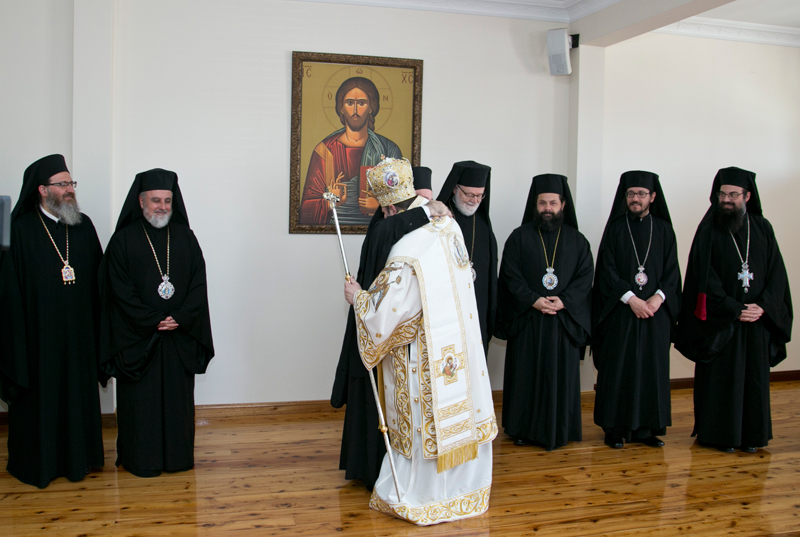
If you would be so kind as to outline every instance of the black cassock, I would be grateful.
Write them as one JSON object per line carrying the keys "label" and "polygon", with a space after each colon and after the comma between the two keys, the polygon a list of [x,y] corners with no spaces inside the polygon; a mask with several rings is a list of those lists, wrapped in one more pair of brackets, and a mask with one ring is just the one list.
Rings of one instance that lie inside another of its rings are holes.
{"label": "black cassock", "polygon": [[[75,272],[75,284],[63,284],[61,271],[64,266],[38,216],[39,209],[20,215],[13,223],[11,251],[1,254],[0,279],[2,306],[0,334],[0,366],[3,398],[9,402],[8,472],[25,483],[44,488],[56,477],[63,476],[74,481],[83,479],[92,467],[103,467],[103,451],[98,379],[99,300],[96,276],[102,253],[95,229],[90,219],[84,214],[82,224],[69,227],[69,263]],[[62,255],[66,256],[67,228],[46,216],[42,217]]]}
{"label": "black cassock", "polygon": [[[675,235],[669,222],[650,214],[643,219],[628,214],[609,223],[602,248],[598,256],[593,293],[593,357],[598,373],[594,415],[594,422],[616,438],[623,438],[627,441],[665,434],[671,423],[670,380],[670,352],[671,334],[680,310],[680,276]],[[657,290],[662,290],[666,299],[654,316],[647,319],[638,319],[630,307],[619,299],[630,290],[639,298],[647,301]],[[651,221],[653,226],[651,246],[644,266],[648,281],[641,289],[634,279],[638,271],[636,255],[643,261],[648,250]],[[631,234],[635,240],[636,253],[631,242]],[[629,233],[626,218],[630,226]]]}
{"label": "black cassock", "polygon": [[[208,307],[205,262],[199,245],[189,226],[174,221],[162,229],[155,228],[141,217],[115,233],[108,246],[101,271],[104,280],[101,286],[104,299],[103,344],[106,371],[117,378],[118,464],[137,476],[148,477],[157,475],[162,471],[181,471],[193,466],[194,428],[194,375],[204,373],[214,354]],[[157,290],[162,278],[143,227],[152,241],[162,271],[167,271],[167,252],[168,230],[170,235],[169,277],[175,288],[174,296],[167,300],[160,297]],[[175,331],[157,331],[157,325],[168,316],[172,316],[179,325]]]}
{"label": "black cassock", "polygon": [[[505,432],[511,436],[527,440],[550,450],[582,439],[579,367],[582,347],[588,343],[591,327],[591,296],[593,261],[588,241],[579,231],[568,225],[562,225],[554,266],[559,285],[553,290],[546,290],[541,279],[546,273],[545,255],[538,230],[532,222],[514,230],[505,244],[498,284],[498,332],[508,338],[505,364],[502,421]],[[559,296],[565,307],[555,315],[545,315],[531,306],[542,296]],[[558,232],[542,232],[548,258],[552,257]]]}
{"label": "black cassock", "polygon": [[[345,477],[349,480],[362,479],[366,487],[371,491],[378,477],[383,458],[386,451],[382,435],[378,429],[379,420],[371,385],[359,354],[354,313],[351,305],[348,315],[346,329],[336,373],[330,404],[337,409],[347,404],[346,409],[340,456],[340,469],[346,471]],[[385,219],[380,211],[371,220],[362,246],[359,267],[356,279],[363,288],[368,288],[384,267],[392,246],[406,234],[430,222],[423,208],[416,208]]]}
{"label": "black cassock", "polygon": [[456,221],[462,230],[466,247],[470,255],[476,275],[475,286],[475,291],[483,342],[484,350],[488,357],[488,347],[494,328],[497,305],[497,243],[490,223],[485,213],[479,210],[472,216],[464,216],[451,202],[450,206]]}
{"label": "black cassock", "polygon": [[[707,319],[701,322],[694,314],[698,291],[698,282],[702,256],[696,234],[688,264],[676,348],[688,358],[696,362],[694,386],[695,432],[699,441],[726,446],[765,446],[772,437],[769,386],[769,370],[786,356],[785,345],[791,337],[792,309],[787,274],[771,224],[763,217],[748,213],[751,231],[749,253],[747,257],[747,223],[734,235],[742,258],[746,257],[753,276],[746,294],[738,274],[742,272],[742,262],[729,232],[712,227],[706,303]],[[758,321],[751,323],[737,320],[746,303],[754,303],[763,308],[764,313]],[[698,236],[713,223],[707,218],[698,229]]]}

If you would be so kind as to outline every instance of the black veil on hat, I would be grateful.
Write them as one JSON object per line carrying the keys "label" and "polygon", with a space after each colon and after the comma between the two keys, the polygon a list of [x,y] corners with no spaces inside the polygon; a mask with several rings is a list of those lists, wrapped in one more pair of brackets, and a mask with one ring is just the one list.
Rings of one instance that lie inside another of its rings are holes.
{"label": "black veil on hat", "polygon": [[763,216],[760,198],[755,181],[756,174],[752,172],[736,167],[728,167],[718,171],[714,180],[710,196],[711,208],[715,210],[718,205],[718,198],[717,194],[720,190],[721,185],[731,185],[744,188],[751,193],[750,198],[746,204],[746,209],[747,213]]}
{"label": "black veil on hat", "polygon": [[139,193],[154,190],[167,190],[172,191],[172,212],[171,222],[178,222],[189,226],[188,217],[178,182],[177,173],[167,170],[156,168],[137,174],[124,202],[116,227],[115,232],[142,217],[142,211],[139,202]]}
{"label": "black veil on hat", "polygon": [[415,190],[424,189],[432,190],[432,172],[430,168],[418,166],[420,167],[412,167],[413,181]]}
{"label": "black veil on hat", "polygon": [[488,216],[490,196],[491,172],[491,167],[472,161],[461,161],[454,164],[437,198],[438,201],[448,204],[453,195],[456,185],[460,185],[468,187],[485,188],[484,194],[484,198],[478,208],[478,212],[482,211]]}
{"label": "black veil on hat", "polygon": [[648,189],[651,193],[656,192],[656,198],[650,206],[649,212],[652,216],[660,218],[672,224],[666,200],[657,174],[650,172],[638,170],[624,172],[621,176],[612,207],[611,212],[604,231],[598,251],[598,255],[602,249],[606,236],[606,231],[611,223],[621,217],[626,215],[629,212],[626,200],[626,191],[630,188],[638,187]]}
{"label": "black veil on hat", "polygon": [[25,170],[24,175],[23,183],[18,200],[12,212],[11,217],[12,222],[21,215],[36,209],[39,204],[38,191],[38,187],[47,183],[52,176],[62,172],[69,172],[63,155],[58,154],[54,154],[42,158],[34,162]]}
{"label": "black veil on hat", "polygon": [[537,213],[537,203],[538,195],[542,193],[554,193],[559,195],[564,198],[565,204],[563,211],[564,217],[564,223],[578,229],[578,225],[577,218],[573,201],[566,176],[555,174],[544,174],[533,177],[522,221],[522,226],[533,221]]}

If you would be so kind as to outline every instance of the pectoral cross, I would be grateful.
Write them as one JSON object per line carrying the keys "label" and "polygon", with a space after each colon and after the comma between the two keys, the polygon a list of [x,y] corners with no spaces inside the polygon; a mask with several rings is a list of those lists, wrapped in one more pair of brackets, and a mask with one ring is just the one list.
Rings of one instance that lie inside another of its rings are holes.
{"label": "pectoral cross", "polygon": [[738,275],[738,280],[742,280],[742,287],[744,288],[744,292],[747,293],[749,289],[750,285],[750,281],[754,279],[753,273],[749,271],[749,268],[747,264],[743,264],[742,270]]}

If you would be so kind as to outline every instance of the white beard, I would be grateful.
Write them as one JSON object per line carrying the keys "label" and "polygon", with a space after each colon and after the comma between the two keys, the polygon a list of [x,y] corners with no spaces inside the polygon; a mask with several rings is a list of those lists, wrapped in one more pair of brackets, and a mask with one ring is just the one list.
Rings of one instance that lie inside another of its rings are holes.
{"label": "white beard", "polygon": [[462,202],[460,200],[457,196],[453,196],[453,201],[456,207],[463,215],[468,216],[472,216],[476,212],[480,205],[479,204],[472,206]]}
{"label": "white beard", "polygon": [[149,216],[145,216],[146,220],[156,229],[160,229],[164,227],[169,223],[172,214],[171,210],[168,214],[160,214],[154,213]]}

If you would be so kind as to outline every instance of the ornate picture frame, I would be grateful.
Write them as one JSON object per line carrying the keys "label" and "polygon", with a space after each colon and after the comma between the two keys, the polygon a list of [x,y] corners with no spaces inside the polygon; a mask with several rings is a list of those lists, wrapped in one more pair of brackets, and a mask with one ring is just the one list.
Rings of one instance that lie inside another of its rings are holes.
{"label": "ornate picture frame", "polygon": [[293,51],[292,56],[292,94],[289,233],[335,233],[330,207],[322,195],[326,189],[339,196],[338,213],[342,234],[365,234],[373,213],[379,209],[376,199],[369,193],[366,184],[366,171],[378,163],[382,156],[408,159],[414,167],[420,163],[422,87],[423,60]]}

